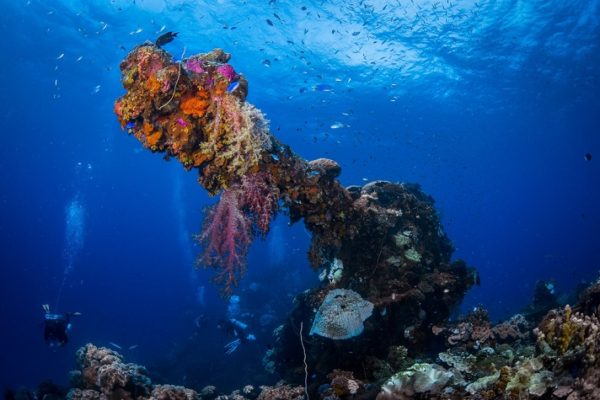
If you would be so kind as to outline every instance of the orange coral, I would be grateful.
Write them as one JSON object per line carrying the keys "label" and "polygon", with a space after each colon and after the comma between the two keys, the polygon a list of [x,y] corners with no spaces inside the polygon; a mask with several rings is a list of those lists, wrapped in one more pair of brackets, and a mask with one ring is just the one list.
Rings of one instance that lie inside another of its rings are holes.
{"label": "orange coral", "polygon": [[162,136],[162,132],[160,131],[156,131],[146,137],[147,143],[151,148],[155,148],[157,145]]}
{"label": "orange coral", "polygon": [[146,136],[150,135],[154,129],[153,125],[149,123],[145,122],[144,122],[142,127],[143,131]]}
{"label": "orange coral", "polygon": [[201,151],[196,152],[192,154],[193,165],[194,167],[198,167],[210,159],[209,155]]}
{"label": "orange coral", "polygon": [[146,82],[145,86],[148,91],[149,91],[151,95],[155,95],[160,90],[162,85],[161,84],[156,75],[151,75]]}
{"label": "orange coral", "polygon": [[114,105],[114,111],[118,118],[122,126],[126,125],[122,119],[122,113],[123,113],[121,101],[119,100],[117,100]]}
{"label": "orange coral", "polygon": [[209,105],[208,101],[203,99],[198,96],[191,96],[186,98],[181,101],[180,107],[183,113],[187,115],[191,115],[195,117],[203,117]]}
{"label": "orange coral", "polygon": [[217,96],[222,96],[226,91],[229,84],[229,82],[225,80],[221,79],[216,82],[214,88],[214,94]]}

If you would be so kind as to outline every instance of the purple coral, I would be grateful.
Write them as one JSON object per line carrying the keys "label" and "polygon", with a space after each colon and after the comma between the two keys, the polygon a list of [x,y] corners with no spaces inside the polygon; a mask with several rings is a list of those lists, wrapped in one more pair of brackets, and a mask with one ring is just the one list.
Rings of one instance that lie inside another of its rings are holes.
{"label": "purple coral", "polygon": [[205,71],[201,60],[194,58],[190,59],[189,59],[185,62],[185,66],[186,70],[199,74],[204,73]]}
{"label": "purple coral", "polygon": [[231,65],[227,64],[222,64],[216,68],[216,71],[231,82],[232,81],[237,77],[237,75],[235,71]]}

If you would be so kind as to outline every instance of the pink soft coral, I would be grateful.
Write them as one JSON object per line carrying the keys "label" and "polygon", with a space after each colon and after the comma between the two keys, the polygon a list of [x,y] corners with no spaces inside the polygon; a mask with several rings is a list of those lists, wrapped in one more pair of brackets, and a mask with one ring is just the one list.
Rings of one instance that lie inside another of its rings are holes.
{"label": "pink soft coral", "polygon": [[[245,260],[248,249],[254,237],[254,232],[258,232],[262,237],[268,233],[271,220],[277,209],[279,190],[271,185],[267,173],[258,173],[244,176],[242,183],[223,192],[220,200],[210,211],[206,219],[203,231],[198,238],[204,247],[204,252],[199,260],[201,264],[219,269],[215,280],[223,285],[223,293],[227,296],[231,295],[234,286],[236,286],[239,278],[245,271]],[[253,224],[256,228],[253,232]]]}
{"label": "pink soft coral", "polygon": [[279,190],[270,183],[269,175],[265,172],[259,172],[257,173],[244,176],[241,186],[241,198],[240,205],[249,212],[256,227],[261,235],[264,236],[268,233],[271,220],[276,212],[279,198]]}
{"label": "pink soft coral", "polygon": [[237,285],[238,278],[245,272],[245,258],[252,239],[251,221],[239,207],[239,189],[230,189],[223,192],[219,201],[210,211],[206,218],[204,228],[198,239],[204,246],[204,253],[198,262],[206,266],[210,266],[221,270],[215,277],[216,281],[224,286],[223,293],[227,296],[231,295],[233,287]]}

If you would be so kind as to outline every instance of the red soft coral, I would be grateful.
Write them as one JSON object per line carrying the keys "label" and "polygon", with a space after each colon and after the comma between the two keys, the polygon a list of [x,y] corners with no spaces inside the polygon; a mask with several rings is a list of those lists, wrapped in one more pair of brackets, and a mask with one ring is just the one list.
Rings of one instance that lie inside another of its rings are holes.
{"label": "red soft coral", "polygon": [[253,237],[251,222],[242,210],[239,204],[239,189],[230,189],[223,192],[219,201],[210,211],[206,218],[204,228],[198,239],[204,245],[204,252],[199,260],[200,264],[220,269],[214,280],[223,285],[223,293],[227,296],[231,295],[233,287],[237,285],[238,278],[245,272],[245,258]]}
{"label": "red soft coral", "polygon": [[276,213],[279,197],[279,190],[271,184],[268,173],[263,172],[256,173],[244,176],[241,187],[240,205],[251,214],[253,222],[261,235],[264,236],[268,233],[271,220]]}
{"label": "red soft coral", "polygon": [[270,222],[276,211],[279,194],[278,189],[271,184],[267,173],[258,173],[244,176],[241,184],[232,187],[222,193],[220,201],[210,210],[206,218],[203,230],[198,238],[205,250],[199,260],[199,264],[212,267],[219,270],[214,279],[223,286],[223,293],[227,296],[231,295],[233,288],[245,271],[245,259],[250,245],[256,232],[262,236],[266,235],[269,230]]}

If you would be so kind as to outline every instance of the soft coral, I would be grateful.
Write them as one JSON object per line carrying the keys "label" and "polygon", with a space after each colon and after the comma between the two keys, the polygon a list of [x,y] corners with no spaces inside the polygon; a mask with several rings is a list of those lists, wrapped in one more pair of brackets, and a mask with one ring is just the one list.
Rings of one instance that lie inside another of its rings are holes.
{"label": "soft coral", "polygon": [[215,276],[215,280],[223,286],[223,293],[228,296],[231,294],[233,287],[237,285],[238,278],[245,272],[245,259],[249,246],[252,241],[252,225],[250,220],[241,209],[239,202],[239,189],[230,189],[223,192],[219,201],[210,211],[205,221],[205,225],[198,239],[204,246],[204,252],[199,260],[200,264],[220,269],[219,273]]}
{"label": "soft coral", "polygon": [[220,200],[208,213],[202,233],[198,237],[204,248],[204,252],[199,260],[200,264],[220,269],[214,279],[223,286],[223,293],[227,296],[231,294],[233,287],[237,285],[238,278],[245,272],[245,261],[248,249],[254,237],[254,232],[263,236],[268,233],[270,222],[277,209],[277,202],[279,198],[279,190],[271,184],[266,173],[261,172],[244,176],[241,183],[226,190],[222,193]]}

